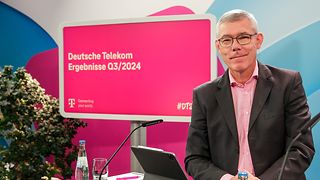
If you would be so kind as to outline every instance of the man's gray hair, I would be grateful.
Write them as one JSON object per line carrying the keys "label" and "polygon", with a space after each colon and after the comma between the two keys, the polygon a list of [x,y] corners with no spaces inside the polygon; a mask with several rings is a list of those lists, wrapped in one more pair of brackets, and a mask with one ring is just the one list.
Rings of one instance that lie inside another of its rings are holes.
{"label": "man's gray hair", "polygon": [[219,20],[218,20],[216,28],[216,32],[217,38],[219,35],[219,28],[221,24],[228,22],[234,22],[239,21],[245,19],[246,19],[250,20],[252,24],[255,31],[257,32],[258,30],[258,25],[257,21],[253,15],[253,14],[250,13],[244,10],[239,9],[236,9],[229,11],[223,14]]}

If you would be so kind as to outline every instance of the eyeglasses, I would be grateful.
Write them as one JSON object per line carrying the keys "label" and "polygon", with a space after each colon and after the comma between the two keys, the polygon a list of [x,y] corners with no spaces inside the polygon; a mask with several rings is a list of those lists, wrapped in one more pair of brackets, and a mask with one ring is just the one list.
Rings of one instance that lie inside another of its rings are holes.
{"label": "eyeglasses", "polygon": [[257,33],[253,33],[255,34],[241,34],[234,38],[232,37],[223,37],[219,39],[218,38],[219,44],[223,47],[230,47],[233,43],[235,38],[240,45],[245,45],[250,43],[251,41],[251,37],[257,35]]}

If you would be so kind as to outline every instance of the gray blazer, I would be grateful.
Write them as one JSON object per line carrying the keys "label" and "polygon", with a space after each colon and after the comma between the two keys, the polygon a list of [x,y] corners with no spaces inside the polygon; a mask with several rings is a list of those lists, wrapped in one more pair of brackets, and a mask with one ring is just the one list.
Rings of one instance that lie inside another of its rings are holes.
{"label": "gray blazer", "polygon": [[[286,148],[297,132],[310,118],[309,109],[300,74],[297,72],[277,68],[262,64],[258,62],[259,73],[250,118],[248,138],[253,164],[256,176],[263,180],[270,180],[277,179],[286,149]],[[193,95],[192,116],[189,128],[186,151],[185,164],[186,171],[197,180],[218,180],[226,173],[236,175],[237,171],[239,155],[239,146],[237,129],[232,96],[230,86],[228,71],[225,71],[224,75],[213,81],[205,83],[194,89]],[[294,180],[294,179],[301,180],[305,179],[304,173],[310,164],[315,153],[311,131],[299,138],[293,146],[288,158],[283,176],[283,179]]]}

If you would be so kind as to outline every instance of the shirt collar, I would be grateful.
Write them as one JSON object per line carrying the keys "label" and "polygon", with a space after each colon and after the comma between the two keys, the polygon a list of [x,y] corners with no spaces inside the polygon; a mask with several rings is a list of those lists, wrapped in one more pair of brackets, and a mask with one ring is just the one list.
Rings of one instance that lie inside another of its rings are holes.
{"label": "shirt collar", "polygon": [[[259,71],[258,67],[258,63],[256,60],[256,63],[254,71],[249,79],[245,84],[249,82],[254,78],[254,79],[258,79],[258,69]],[[239,84],[233,77],[230,72],[230,69],[229,72],[229,78],[231,87],[233,87],[238,84]]]}

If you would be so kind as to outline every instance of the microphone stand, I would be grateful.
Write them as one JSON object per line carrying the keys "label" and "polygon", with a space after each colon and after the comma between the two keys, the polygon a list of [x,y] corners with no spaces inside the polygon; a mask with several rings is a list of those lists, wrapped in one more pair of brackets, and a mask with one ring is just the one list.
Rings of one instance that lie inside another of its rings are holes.
{"label": "microphone stand", "polygon": [[129,134],[120,145],[112,155],[107,162],[101,171],[99,175],[99,180],[101,180],[101,179],[103,172],[108,165],[109,165],[111,161],[122,147],[130,137],[133,133],[134,132],[138,129],[142,127],[146,127],[148,126],[157,124],[163,122],[163,120],[161,119],[157,120],[155,120],[147,122],[145,122],[141,124],[130,132]]}
{"label": "microphone stand", "polygon": [[295,137],[290,143],[287,148],[286,153],[283,160],[279,176],[278,175],[278,180],[281,180],[282,178],[283,173],[288,156],[289,153],[291,148],[298,138],[302,135],[308,132],[309,131],[319,122],[320,118],[320,113],[318,113],[315,117],[310,120],[300,129],[298,134]]}

